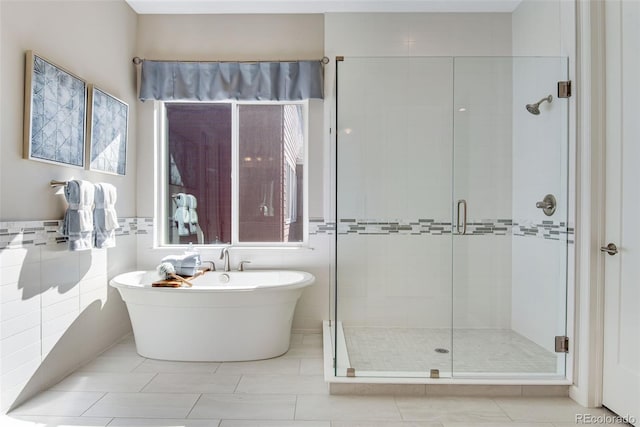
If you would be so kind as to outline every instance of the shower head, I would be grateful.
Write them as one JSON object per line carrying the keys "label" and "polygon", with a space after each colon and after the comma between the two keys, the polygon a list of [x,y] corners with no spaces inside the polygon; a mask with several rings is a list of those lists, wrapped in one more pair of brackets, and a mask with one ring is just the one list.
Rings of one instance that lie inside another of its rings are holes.
{"label": "shower head", "polygon": [[526,107],[527,111],[535,115],[539,115],[540,113],[539,107],[542,102],[546,101],[550,103],[552,102],[552,95],[548,95],[548,96],[543,98],[539,101],[537,103],[531,104],[527,104]]}

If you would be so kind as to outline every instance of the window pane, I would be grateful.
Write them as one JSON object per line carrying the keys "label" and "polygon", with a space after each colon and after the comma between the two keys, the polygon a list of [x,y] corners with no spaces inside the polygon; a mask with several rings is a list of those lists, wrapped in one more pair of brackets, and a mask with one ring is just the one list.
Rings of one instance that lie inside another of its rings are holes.
{"label": "window pane", "polygon": [[[190,242],[202,244],[231,243],[231,104],[183,103],[166,103],[167,114],[168,156],[169,179],[167,202],[169,218],[165,242],[172,244],[184,244]],[[183,195],[193,195],[197,206],[193,208],[192,198]]]}
{"label": "window pane", "polygon": [[303,203],[304,133],[302,107],[298,105],[240,105],[239,110],[239,242],[303,242]]}

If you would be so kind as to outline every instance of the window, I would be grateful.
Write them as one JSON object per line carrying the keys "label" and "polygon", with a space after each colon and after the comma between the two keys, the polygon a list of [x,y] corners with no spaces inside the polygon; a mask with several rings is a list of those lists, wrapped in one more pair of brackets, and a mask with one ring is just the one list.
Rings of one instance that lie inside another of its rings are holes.
{"label": "window", "polygon": [[159,103],[163,123],[162,182],[164,201],[160,208],[166,221],[161,226],[164,232],[161,238],[161,244],[193,244],[298,245],[306,242],[306,120],[307,102],[236,102],[224,103],[176,102]]}

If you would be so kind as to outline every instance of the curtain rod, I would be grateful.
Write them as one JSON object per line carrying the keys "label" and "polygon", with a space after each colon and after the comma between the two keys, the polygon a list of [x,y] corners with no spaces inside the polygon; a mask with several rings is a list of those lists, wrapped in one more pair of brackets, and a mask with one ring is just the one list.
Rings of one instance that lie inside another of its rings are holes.
{"label": "curtain rod", "polygon": [[[297,62],[301,60],[289,61],[285,60],[267,61],[253,61],[255,60],[247,61],[248,60],[242,61],[188,61],[170,60],[160,62],[182,62],[203,63],[208,62],[231,63],[250,63],[273,62]],[[140,65],[145,59],[135,56],[132,61],[136,65]],[[322,63],[324,65],[328,64],[331,60],[325,56],[323,58],[317,61]]]}

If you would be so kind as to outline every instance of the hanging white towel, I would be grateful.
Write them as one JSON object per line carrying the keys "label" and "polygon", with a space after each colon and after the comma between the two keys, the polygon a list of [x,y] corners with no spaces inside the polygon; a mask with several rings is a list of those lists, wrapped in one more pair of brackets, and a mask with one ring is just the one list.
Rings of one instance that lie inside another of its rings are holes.
{"label": "hanging white towel", "polygon": [[178,236],[187,236],[191,233],[188,227],[190,223],[190,216],[189,209],[187,203],[187,195],[184,193],[178,193],[174,199],[177,207],[174,216],[174,220],[176,224],[178,231]]}
{"label": "hanging white towel", "polygon": [[197,234],[199,224],[198,223],[198,215],[196,210],[197,206],[197,198],[191,194],[187,194],[187,203],[189,210],[189,226],[190,234]]}
{"label": "hanging white towel", "polygon": [[69,206],[65,214],[60,233],[68,238],[69,246],[69,250],[73,251],[88,250],[92,248],[93,244],[93,215],[92,208],[94,201],[94,185],[88,181],[78,180],[70,180],[65,187],[65,196]]}
{"label": "hanging white towel", "polygon": [[117,191],[114,185],[106,183],[99,183],[95,185],[94,228],[95,231],[94,236],[95,241],[94,243],[96,248],[108,248],[116,246],[115,230],[119,227],[115,205],[117,198]]}

